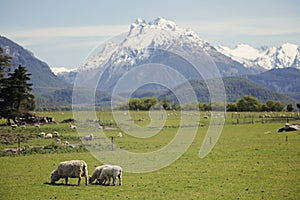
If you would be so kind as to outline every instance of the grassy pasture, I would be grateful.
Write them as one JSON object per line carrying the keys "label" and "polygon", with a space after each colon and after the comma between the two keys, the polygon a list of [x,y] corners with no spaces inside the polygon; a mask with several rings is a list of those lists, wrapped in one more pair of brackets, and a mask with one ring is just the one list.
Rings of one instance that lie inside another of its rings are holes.
{"label": "grassy pasture", "polygon": [[[82,159],[86,161],[89,167],[89,174],[93,171],[94,167],[102,164],[87,152],[82,151],[65,153],[61,151],[17,156],[0,156],[0,195],[0,199],[89,199],[98,198],[107,199],[111,198],[118,199],[300,199],[300,132],[293,132],[278,134],[277,130],[283,126],[283,122],[261,123],[260,113],[255,113],[254,124],[234,124],[237,120],[228,112],[228,117],[221,136],[213,151],[202,160],[198,156],[200,148],[208,126],[199,127],[196,137],[190,147],[180,158],[170,165],[160,170],[148,173],[123,173],[123,186],[101,186],[93,184],[86,186],[82,182],[81,186],[75,186],[78,179],[69,179],[70,186],[61,185],[65,180],[58,181],[56,185],[49,185],[51,171],[56,168],[58,163],[64,160],[77,159]],[[126,135],[122,138],[116,140],[116,145],[130,151],[143,152],[151,151],[161,148],[171,140],[177,130],[178,116],[169,115],[167,121],[169,127],[165,128],[158,134],[146,140],[141,141],[136,138]],[[33,135],[41,131],[47,132],[58,131],[63,139],[67,140],[71,143],[80,143],[76,131],[69,128],[69,124],[57,124],[55,125],[44,125],[38,130],[34,127],[12,130],[8,127],[0,127],[0,133],[14,135],[18,134]],[[20,143],[22,145],[50,145],[55,143],[55,138],[48,140],[34,137]],[[58,122],[73,116],[70,112],[56,112],[54,113],[41,113],[40,115],[54,117]],[[132,113],[138,124],[142,126],[149,124],[148,113],[144,112]],[[207,124],[210,120],[191,115],[190,124]],[[109,124],[112,117],[110,113],[105,112],[98,117]],[[17,147],[17,143],[7,144],[1,142],[0,150],[9,147]],[[120,130],[106,132],[107,136],[116,135]],[[248,121],[241,117],[241,122]],[[139,121],[140,118],[145,118],[145,121]]]}

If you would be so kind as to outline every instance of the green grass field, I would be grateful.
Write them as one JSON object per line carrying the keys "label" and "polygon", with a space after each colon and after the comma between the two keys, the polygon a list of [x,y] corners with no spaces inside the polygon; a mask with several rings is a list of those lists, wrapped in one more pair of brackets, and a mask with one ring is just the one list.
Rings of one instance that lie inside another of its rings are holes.
{"label": "green grass field", "polygon": [[[83,150],[67,151],[60,149],[56,151],[29,153],[25,155],[0,156],[0,178],[0,199],[115,199],[300,199],[300,132],[277,133],[278,128],[283,126],[283,122],[262,123],[258,113],[255,114],[255,124],[233,124],[237,120],[229,114],[221,136],[217,144],[211,153],[201,160],[198,156],[200,148],[207,129],[208,119],[191,118],[191,123],[200,123],[205,125],[199,128],[196,137],[190,147],[180,158],[170,165],[160,170],[147,173],[123,173],[123,186],[103,186],[92,184],[85,186],[83,180],[81,186],[75,186],[78,179],[69,179],[70,185],[65,186],[62,179],[55,185],[50,185],[50,174],[62,160],[81,159],[87,161],[90,175],[95,167],[102,164],[89,153]],[[151,151],[161,148],[171,140],[177,128],[168,127],[163,129],[159,134],[146,140],[139,141],[139,139],[125,135],[116,141],[116,145],[129,151],[144,152]],[[3,135],[15,135],[19,134],[34,135],[41,131],[47,132],[58,131],[62,140],[67,140],[71,143],[80,143],[76,131],[69,128],[69,124],[57,124],[55,125],[44,125],[38,130],[34,127],[28,127],[24,130],[19,128],[13,130],[9,127],[0,127],[0,131],[2,138],[0,150],[10,147],[17,147],[17,142],[13,139],[9,144],[3,141]],[[25,141],[21,141],[21,147],[32,145],[52,145],[56,144],[56,138],[47,140],[36,137],[32,137]],[[72,116],[70,112],[57,112],[55,113],[39,113],[39,115],[54,116],[57,122]],[[137,123],[143,126],[148,124],[147,120],[148,114],[143,111],[132,115],[137,118],[145,117],[145,121]],[[170,126],[178,124],[178,119],[174,116],[169,116],[166,123]],[[111,113],[100,113],[100,119],[111,121]],[[108,136],[117,134],[120,130],[106,132]],[[247,121],[241,118],[241,122]]]}

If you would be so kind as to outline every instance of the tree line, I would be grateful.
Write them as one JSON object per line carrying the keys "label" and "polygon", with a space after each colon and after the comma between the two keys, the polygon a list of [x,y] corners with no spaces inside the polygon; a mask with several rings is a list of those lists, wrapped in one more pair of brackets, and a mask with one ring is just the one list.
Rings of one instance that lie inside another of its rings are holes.
{"label": "tree line", "polygon": [[[128,102],[117,105],[115,109],[126,110],[147,110],[154,109],[177,110],[197,110],[204,111],[221,110],[221,111],[225,109],[225,106],[223,102],[204,103],[198,102],[193,102],[187,103],[183,105],[179,105],[178,103],[172,103],[166,98],[159,100],[154,97],[145,97],[143,98],[131,98]],[[279,112],[284,110],[293,112],[294,108],[292,104],[285,105],[279,101],[270,100],[265,103],[260,103],[258,98],[248,95],[239,99],[235,102],[230,102],[226,104],[226,111],[233,112],[237,111],[242,112],[251,112],[268,111]],[[300,111],[300,103],[298,103],[297,107]]]}
{"label": "tree line", "polygon": [[29,110],[34,110],[35,106],[35,99],[32,93],[32,85],[30,82],[30,74],[27,73],[26,68],[20,65],[15,69],[13,73],[10,73],[11,69],[11,61],[12,57],[4,55],[1,47],[0,50],[0,108],[0,118],[5,118],[8,124],[12,124],[11,119],[15,123],[17,123],[17,118],[26,112],[31,111]]}

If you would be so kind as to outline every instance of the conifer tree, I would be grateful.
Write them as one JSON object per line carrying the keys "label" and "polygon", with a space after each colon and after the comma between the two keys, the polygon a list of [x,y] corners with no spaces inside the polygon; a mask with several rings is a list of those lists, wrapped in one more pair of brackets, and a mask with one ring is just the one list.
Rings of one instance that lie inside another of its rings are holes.
{"label": "conifer tree", "polygon": [[31,93],[32,89],[32,85],[33,84],[29,83],[31,74],[27,74],[26,68],[19,65],[19,67],[13,71],[15,72],[9,74],[8,78],[2,78],[2,84],[0,104],[0,116],[7,119],[8,124],[10,124],[12,119],[17,124],[16,118],[20,116],[24,113],[30,110],[33,110],[35,106],[34,95]]}

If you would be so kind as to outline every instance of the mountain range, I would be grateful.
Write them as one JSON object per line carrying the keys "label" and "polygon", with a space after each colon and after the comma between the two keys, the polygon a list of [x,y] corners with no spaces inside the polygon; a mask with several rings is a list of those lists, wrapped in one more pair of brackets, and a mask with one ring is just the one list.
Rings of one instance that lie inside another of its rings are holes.
{"label": "mountain range", "polygon": [[293,68],[300,69],[300,47],[297,45],[289,43],[285,43],[279,47],[262,47],[258,49],[246,44],[239,44],[233,49],[223,46],[216,46],[216,50],[225,55],[242,64],[244,67],[249,68],[258,67],[266,70],[277,69],[287,68],[289,67]]}
{"label": "mountain range", "polygon": [[[222,46],[213,46],[189,29],[182,29],[173,22],[160,17],[150,22],[138,18],[131,26],[128,33],[109,40],[93,52],[82,67],[68,72],[58,72],[57,76],[51,71],[49,66],[35,57],[32,53],[5,37],[0,36],[0,45],[5,54],[13,57],[12,64],[15,68],[19,63],[26,67],[31,76],[34,92],[39,98],[39,102],[47,106],[63,104],[70,104],[72,100],[72,84],[78,75],[83,74],[81,81],[84,87],[91,88],[95,87],[95,81],[97,85],[97,102],[110,101],[110,94],[121,77],[137,67],[144,64],[158,63],[169,66],[183,75],[185,79],[190,81],[197,94],[205,96],[201,81],[207,77],[197,76],[191,64],[181,57],[185,53],[200,60],[208,60],[216,66],[223,78],[226,90],[228,101],[234,101],[245,95],[257,96],[262,103],[269,99],[281,101],[285,103],[300,101],[300,94],[298,86],[300,82],[299,67],[299,46],[287,43],[279,47],[265,47],[257,49],[248,45],[242,44],[233,49]],[[152,95],[158,97],[169,96],[168,91],[151,88],[141,89],[134,94],[140,97]],[[181,83],[177,83],[173,88],[180,88]],[[170,50],[179,49],[176,55]],[[203,70],[209,70],[205,65]]]}

